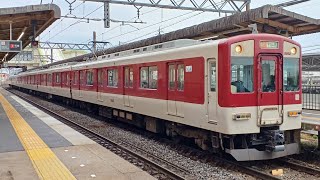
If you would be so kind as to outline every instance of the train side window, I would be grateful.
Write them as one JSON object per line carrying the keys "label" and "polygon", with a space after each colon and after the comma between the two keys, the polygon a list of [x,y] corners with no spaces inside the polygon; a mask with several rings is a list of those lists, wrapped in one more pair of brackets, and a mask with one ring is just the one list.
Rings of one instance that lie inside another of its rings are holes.
{"label": "train side window", "polygon": [[157,66],[152,66],[154,67],[149,67],[149,88],[152,89],[157,89],[157,87],[158,73]]}
{"label": "train side window", "polygon": [[209,63],[210,83],[210,88],[211,92],[215,92],[216,90],[216,64],[215,62],[211,62]]}
{"label": "train side window", "polygon": [[149,75],[148,71],[148,67],[142,67],[140,70],[140,87],[143,88],[147,88],[149,87],[148,80],[148,73]]}
{"label": "train side window", "polygon": [[103,69],[98,69],[98,84],[99,86],[103,86]]}
{"label": "train side window", "polygon": [[169,90],[174,90],[175,88],[175,77],[176,79],[175,70],[175,66],[176,65],[172,64],[170,65],[169,66],[169,82],[168,80],[169,84],[168,83],[169,87]]}
{"label": "train side window", "polygon": [[118,85],[118,70],[116,69],[110,69],[112,70],[108,70],[108,86],[111,87],[117,87]]}
{"label": "train side window", "polygon": [[130,67],[125,67],[125,87],[131,87],[132,89],[133,85],[133,69]]}
{"label": "train side window", "polygon": [[177,90],[182,91],[184,90],[184,64],[179,64],[177,67],[177,84],[178,82],[177,86]]}
{"label": "train side window", "polygon": [[56,83],[60,83],[60,73],[56,73]]}
{"label": "train side window", "polygon": [[86,70],[86,76],[87,78],[86,85],[91,86],[93,85],[93,71],[92,70],[88,70],[87,72]]}
{"label": "train side window", "polygon": [[157,89],[158,73],[158,71],[157,66],[151,66],[149,67],[142,67],[140,70],[140,87],[142,88]]}

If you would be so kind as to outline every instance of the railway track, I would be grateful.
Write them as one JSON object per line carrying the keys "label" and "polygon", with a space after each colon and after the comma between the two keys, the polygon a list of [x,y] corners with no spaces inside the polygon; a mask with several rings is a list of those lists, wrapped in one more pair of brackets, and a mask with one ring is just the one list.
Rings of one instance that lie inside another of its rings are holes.
{"label": "railway track", "polygon": [[311,167],[307,165],[303,162],[296,160],[292,158],[283,158],[281,159],[277,159],[278,163],[281,164],[285,165],[297,171],[303,172],[317,177],[320,177],[320,169],[317,169],[313,167]]}
{"label": "railway track", "polygon": [[[6,89],[10,92],[18,96],[33,105],[53,116],[64,123],[70,126],[81,133],[120,156],[139,167],[158,179],[195,179],[188,170],[182,168],[173,164],[166,160],[160,158],[132,144],[125,142],[116,142],[106,138],[79,124],[67,118],[62,116],[58,113],[51,110],[27,98],[20,94],[21,92],[17,93],[9,89]],[[198,157],[192,157],[200,159],[199,154],[205,159],[211,159],[206,162],[213,162],[212,164],[224,167],[228,169],[236,170],[242,173],[247,174],[259,179],[271,179],[278,180],[282,178],[277,177],[273,176],[268,172],[266,172],[254,166],[250,166],[250,165],[220,157],[216,155],[204,153],[203,151],[194,149],[195,148],[182,148],[182,153],[184,152],[186,156],[193,156],[189,154],[192,154]],[[292,165],[292,169],[295,169],[314,175],[319,171],[309,170],[305,167],[301,168]],[[286,162],[287,166],[291,162],[284,160],[279,161],[279,163],[285,164]]]}

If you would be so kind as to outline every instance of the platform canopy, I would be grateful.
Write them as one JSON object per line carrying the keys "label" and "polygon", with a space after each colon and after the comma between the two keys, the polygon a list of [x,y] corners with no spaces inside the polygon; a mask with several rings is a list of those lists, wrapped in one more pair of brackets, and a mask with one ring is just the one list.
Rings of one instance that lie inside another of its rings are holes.
{"label": "platform canopy", "polygon": [[[57,5],[53,4],[46,4],[42,5],[35,5],[19,7],[0,8],[0,40],[10,40],[10,22],[12,29],[12,40],[17,40],[22,33],[24,34],[20,39],[22,42],[22,49],[28,45],[31,41],[34,36],[34,38],[39,35],[48,27],[55,21],[61,17],[61,10]],[[12,52],[7,54],[6,52],[0,52],[0,65],[2,64],[4,59],[9,60],[15,56],[18,52]]]}
{"label": "platform canopy", "polygon": [[303,71],[320,71],[320,53],[310,53],[308,54],[303,54],[302,59],[302,67]]}
{"label": "platform canopy", "polygon": [[[96,52],[95,55],[98,56],[106,54],[138,48],[145,46],[180,39],[216,39],[229,37],[242,34],[252,33],[252,28],[248,27],[250,25],[255,24],[259,33],[265,33],[278,34],[290,37],[295,36],[313,33],[320,32],[320,20],[312,18],[270,5],[267,5],[262,7],[239,13],[229,16],[196,25],[171,32],[146,39],[115,47]],[[78,62],[86,60],[95,56],[91,53],[76,57],[53,63],[45,66],[46,67],[53,65],[70,62]]]}

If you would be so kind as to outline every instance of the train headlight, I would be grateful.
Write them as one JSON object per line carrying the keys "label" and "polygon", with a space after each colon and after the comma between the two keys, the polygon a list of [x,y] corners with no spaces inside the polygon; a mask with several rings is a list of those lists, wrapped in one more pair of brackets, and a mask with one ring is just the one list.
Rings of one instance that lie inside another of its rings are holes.
{"label": "train headlight", "polygon": [[297,53],[297,49],[294,47],[292,48],[291,49],[291,55],[295,55]]}
{"label": "train headlight", "polygon": [[240,45],[238,45],[235,47],[235,51],[240,54],[242,51],[242,46]]}
{"label": "train headlight", "polygon": [[296,117],[300,115],[301,113],[301,111],[288,111],[288,116],[291,117]]}
{"label": "train headlight", "polygon": [[233,114],[232,118],[234,119],[232,120],[249,120],[251,117],[251,113],[236,113],[238,114]]}

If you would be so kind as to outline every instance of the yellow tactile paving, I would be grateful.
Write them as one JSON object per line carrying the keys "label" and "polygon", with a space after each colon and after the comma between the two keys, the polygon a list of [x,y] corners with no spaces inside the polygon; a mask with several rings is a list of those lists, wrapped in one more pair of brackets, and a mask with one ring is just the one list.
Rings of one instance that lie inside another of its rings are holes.
{"label": "yellow tactile paving", "polygon": [[35,169],[38,174],[40,179],[49,179],[56,180],[60,179],[63,180],[76,179],[72,174],[45,143],[36,133],[23,118],[7,100],[0,92],[0,101],[16,133],[28,155]]}

